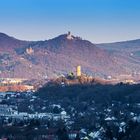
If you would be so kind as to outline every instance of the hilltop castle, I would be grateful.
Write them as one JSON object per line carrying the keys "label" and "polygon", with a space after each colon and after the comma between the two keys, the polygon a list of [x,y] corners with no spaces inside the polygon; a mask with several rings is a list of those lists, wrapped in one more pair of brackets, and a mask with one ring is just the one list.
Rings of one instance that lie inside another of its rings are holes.
{"label": "hilltop castle", "polygon": [[72,37],[70,30],[67,35],[67,39],[70,40],[72,40],[73,39],[73,35]]}

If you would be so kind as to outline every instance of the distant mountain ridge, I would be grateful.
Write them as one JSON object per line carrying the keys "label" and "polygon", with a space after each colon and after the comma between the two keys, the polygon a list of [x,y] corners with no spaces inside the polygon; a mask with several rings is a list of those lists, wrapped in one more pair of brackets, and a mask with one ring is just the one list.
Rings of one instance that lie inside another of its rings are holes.
{"label": "distant mountain ridge", "polygon": [[140,48],[140,39],[135,39],[137,40],[131,40],[119,42],[108,43],[96,44],[96,45],[101,47],[102,48],[107,49],[111,49],[115,50],[119,49],[123,50],[121,49],[133,49]]}
{"label": "distant mountain ridge", "polygon": [[[102,77],[106,77],[110,75],[113,77],[123,74],[131,74],[134,70],[139,71],[140,68],[139,63],[139,58],[135,58],[127,57],[124,50],[123,54],[119,51],[122,45],[125,49],[125,44],[124,45],[116,43],[117,44],[94,44],[87,40],[83,40],[82,38],[73,36],[70,32],[68,34],[64,34],[52,39],[47,40],[43,41],[22,41],[14,38],[0,32],[0,77],[14,77],[30,79],[40,79],[56,77],[71,72],[71,71],[75,73],[76,66],[81,64],[82,68],[82,72],[89,75]],[[114,50],[113,46],[117,46]],[[135,49],[139,49],[138,45]],[[128,54],[130,54],[126,48]],[[129,48],[131,48],[131,44],[130,46]],[[134,43],[129,43],[132,44]]]}
{"label": "distant mountain ridge", "polygon": [[0,33],[0,50],[2,50],[6,49],[7,52],[9,48],[9,50],[10,50],[20,47],[27,45],[29,42],[27,41],[22,41],[15,38],[7,35],[3,33]]}

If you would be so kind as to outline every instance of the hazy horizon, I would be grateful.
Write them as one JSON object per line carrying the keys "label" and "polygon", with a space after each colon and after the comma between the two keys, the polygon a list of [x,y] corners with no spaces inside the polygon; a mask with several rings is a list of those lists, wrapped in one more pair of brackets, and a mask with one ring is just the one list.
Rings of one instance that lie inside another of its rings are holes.
{"label": "hazy horizon", "polygon": [[136,0],[75,0],[58,0],[60,1],[54,0],[26,0],[22,1],[16,0],[0,0],[0,12],[1,22],[0,31],[16,38],[23,40],[33,40],[33,41],[50,39],[55,37],[61,34],[67,33],[67,31],[71,31],[73,35],[82,37],[84,39],[90,40],[91,42],[96,43],[114,42],[138,39],[140,38],[139,26],[140,22],[140,1]]}

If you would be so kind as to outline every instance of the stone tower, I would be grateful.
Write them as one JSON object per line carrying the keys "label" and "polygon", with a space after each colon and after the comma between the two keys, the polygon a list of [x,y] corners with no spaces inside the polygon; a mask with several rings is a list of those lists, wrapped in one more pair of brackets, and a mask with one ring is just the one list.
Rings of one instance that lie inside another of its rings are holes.
{"label": "stone tower", "polygon": [[76,76],[79,77],[80,77],[82,73],[81,72],[81,66],[79,66],[81,65],[77,66],[76,71]]}

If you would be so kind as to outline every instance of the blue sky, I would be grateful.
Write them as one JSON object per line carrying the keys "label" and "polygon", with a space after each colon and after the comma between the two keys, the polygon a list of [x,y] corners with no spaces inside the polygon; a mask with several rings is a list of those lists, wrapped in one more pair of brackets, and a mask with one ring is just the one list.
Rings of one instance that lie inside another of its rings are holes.
{"label": "blue sky", "polygon": [[140,38],[140,0],[0,0],[0,32],[3,32],[20,39],[29,40],[42,40],[52,38],[60,34],[66,33],[67,31],[71,31],[74,35],[79,36],[85,39],[87,39],[95,43],[104,42],[110,42]]}

